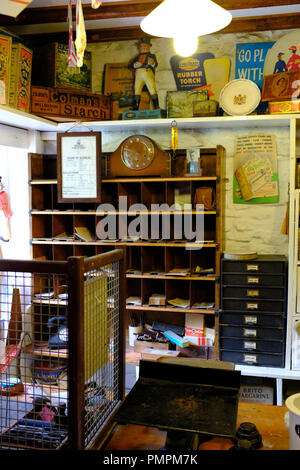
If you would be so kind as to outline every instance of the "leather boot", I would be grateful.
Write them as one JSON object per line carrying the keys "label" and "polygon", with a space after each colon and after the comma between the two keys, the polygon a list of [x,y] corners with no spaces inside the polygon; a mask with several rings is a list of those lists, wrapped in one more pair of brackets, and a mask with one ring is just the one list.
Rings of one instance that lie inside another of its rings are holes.
{"label": "leather boot", "polygon": [[133,110],[138,110],[140,102],[140,95],[134,95],[133,104]]}
{"label": "leather boot", "polygon": [[159,105],[158,96],[156,93],[155,95],[151,95],[151,98],[154,109],[159,109]]}

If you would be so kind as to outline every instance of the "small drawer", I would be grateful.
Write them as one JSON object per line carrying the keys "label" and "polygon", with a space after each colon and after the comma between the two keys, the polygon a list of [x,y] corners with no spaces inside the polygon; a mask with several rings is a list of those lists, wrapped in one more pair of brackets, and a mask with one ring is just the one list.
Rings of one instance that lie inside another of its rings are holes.
{"label": "small drawer", "polygon": [[255,273],[269,273],[276,274],[285,273],[286,267],[286,263],[281,261],[262,261],[258,259],[257,260],[237,261],[223,260],[222,261],[222,271],[226,272]]}
{"label": "small drawer", "polygon": [[252,351],[256,353],[283,353],[284,343],[279,341],[271,341],[259,340],[252,338],[225,338],[221,337],[219,341],[220,343],[220,349],[227,349],[245,351]]}
{"label": "small drawer", "polygon": [[227,361],[243,365],[263,366],[270,367],[284,367],[284,356],[281,354],[268,354],[249,352],[234,351],[224,350],[220,350],[220,361]]}
{"label": "small drawer", "polygon": [[263,327],[285,327],[286,319],[285,315],[281,314],[275,315],[271,313],[267,313],[243,312],[224,312],[226,311],[220,313],[220,323],[235,325],[239,325]]}
{"label": "small drawer", "polygon": [[222,310],[255,311],[257,312],[262,311],[266,311],[275,313],[276,312],[283,312],[285,307],[285,302],[279,300],[277,301],[272,301],[251,299],[247,300],[239,299],[238,300],[234,299],[222,299]]}
{"label": "small drawer", "polygon": [[232,287],[228,286],[229,287],[223,287],[222,294],[223,298],[247,298],[251,299],[255,298],[262,299],[270,299],[285,300],[285,290],[283,287],[274,289],[275,288],[265,288],[260,285],[253,287],[255,286],[240,287],[236,286]]}
{"label": "small drawer", "polygon": [[284,339],[284,328],[268,328],[258,327],[251,325],[247,326],[247,325],[241,327],[239,326],[226,325],[220,324],[219,332],[220,331],[219,335],[225,337],[234,337],[255,339],[274,340],[280,340],[280,341]]}
{"label": "small drawer", "polygon": [[222,286],[252,286],[256,288],[261,286],[268,287],[286,287],[286,277],[284,274],[280,275],[270,275],[248,274],[230,274],[222,273]]}

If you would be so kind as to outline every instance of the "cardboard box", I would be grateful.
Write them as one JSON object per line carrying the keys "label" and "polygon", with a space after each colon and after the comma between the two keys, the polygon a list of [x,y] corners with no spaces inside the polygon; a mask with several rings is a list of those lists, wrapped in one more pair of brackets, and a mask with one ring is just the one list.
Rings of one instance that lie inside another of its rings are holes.
{"label": "cardboard box", "polygon": [[158,306],[162,306],[166,305],[166,296],[162,294],[154,294],[150,297],[149,298],[149,305]]}
{"label": "cardboard box", "polygon": [[147,348],[141,352],[141,359],[144,360],[159,360],[160,358],[171,357],[177,357],[181,354],[180,353],[179,351],[166,351],[157,349]]}
{"label": "cardboard box", "polygon": [[183,357],[199,358],[206,359],[214,359],[214,347],[206,346],[198,346],[193,344],[189,344],[191,345],[185,348],[181,348],[180,346],[176,346],[176,350],[180,352],[180,356]]}
{"label": "cardboard box", "polygon": [[10,72],[10,67],[11,53],[12,41],[11,37],[4,35],[0,35],[0,104],[7,105],[9,100],[9,94]]}
{"label": "cardboard box", "polygon": [[52,43],[43,46],[34,48],[33,53],[32,80],[32,85],[59,88],[67,88],[81,90],[89,92],[92,90],[91,83],[92,57],[92,53],[86,50],[84,54],[83,67],[68,67],[68,45],[64,44]]}
{"label": "cardboard box", "polygon": [[199,101],[208,101],[208,94],[207,90],[195,90],[191,91],[167,91],[167,118],[179,117],[186,118],[194,116],[194,102]]}
{"label": "cardboard box", "polygon": [[163,342],[145,341],[136,339],[135,341],[134,339],[134,351],[137,352],[141,352],[146,348],[151,348],[157,350],[159,350],[168,351],[170,343],[168,342]]}
{"label": "cardboard box", "polygon": [[71,91],[67,89],[58,89],[43,87],[32,86],[31,95],[31,113],[52,119],[58,122],[64,122],[78,120],[90,121],[103,120],[111,120],[111,102],[110,97],[106,96],[76,91]]}
{"label": "cardboard box", "polygon": [[[128,63],[109,63],[105,64],[104,75],[104,89],[103,91],[105,95],[110,95],[112,100],[112,120],[121,120],[124,111],[132,110],[134,93],[134,74],[132,70],[128,68]],[[139,111],[144,110],[152,110],[152,103],[148,91],[142,91],[139,107]]]}
{"label": "cardboard box", "polygon": [[30,112],[31,86],[32,58],[32,51],[20,43],[12,44],[11,53],[10,81],[9,92],[9,106],[26,112]]}
{"label": "cardboard box", "polygon": [[185,318],[185,336],[193,337],[196,338],[200,338],[204,336],[204,315],[202,314],[197,315],[193,314],[186,313]]}

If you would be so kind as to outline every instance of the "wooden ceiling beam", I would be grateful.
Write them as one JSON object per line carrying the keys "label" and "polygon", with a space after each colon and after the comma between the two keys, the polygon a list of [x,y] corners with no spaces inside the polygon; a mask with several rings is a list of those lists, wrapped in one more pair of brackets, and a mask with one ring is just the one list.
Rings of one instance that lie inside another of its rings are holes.
{"label": "wooden ceiling beam", "polygon": [[[163,0],[150,0],[146,1],[136,0],[131,0],[127,2],[104,3],[97,9],[93,9],[89,6],[83,4],[83,13],[85,21],[121,18],[138,17],[143,17],[148,15]],[[54,23],[67,22],[67,4],[63,6],[44,8],[30,8],[25,10],[16,18],[8,17],[10,16],[0,15],[0,25],[5,26],[15,26]],[[73,8],[73,19],[75,22],[75,8]]]}
{"label": "wooden ceiling beam", "polygon": [[[83,5],[83,9],[85,21],[93,20],[138,17],[143,17],[148,15],[154,8],[160,4],[163,0],[130,0],[122,2],[110,2],[104,3],[97,9],[93,9],[88,5]],[[3,15],[0,15],[0,26],[15,26],[67,22],[67,3],[63,6],[35,8],[28,8],[22,11],[20,15],[15,18]],[[298,4],[300,0],[247,0],[246,5],[244,0],[215,0],[218,4],[227,10],[250,9],[292,5]],[[75,8],[73,8],[73,18],[75,15]]]}
{"label": "wooden ceiling beam", "polygon": [[[257,31],[262,31],[292,29],[298,28],[300,23],[300,13],[296,13],[294,14],[275,15],[264,17],[257,17],[234,19],[229,26],[214,34],[224,34],[243,33]],[[117,41],[138,39],[146,35],[145,34],[138,25],[133,27],[109,28],[93,30],[86,30],[88,43]],[[28,44],[36,45],[54,41],[57,42],[68,43],[68,32],[27,35],[22,35]]]}

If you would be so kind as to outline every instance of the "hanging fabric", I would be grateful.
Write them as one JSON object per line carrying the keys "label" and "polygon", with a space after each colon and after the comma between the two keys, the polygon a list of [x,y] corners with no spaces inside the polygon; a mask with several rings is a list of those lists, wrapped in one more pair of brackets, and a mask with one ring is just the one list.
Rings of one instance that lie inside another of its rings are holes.
{"label": "hanging fabric", "polygon": [[77,66],[80,67],[83,65],[84,52],[86,47],[86,34],[83,14],[81,0],[76,0],[76,38],[75,42],[77,57]]}
{"label": "hanging fabric", "polygon": [[8,198],[7,199],[7,194],[4,189],[4,186],[2,182],[2,177],[0,177],[0,240],[7,242],[10,241],[11,236],[10,229],[10,222],[9,220],[12,215],[12,213],[9,207]]}
{"label": "hanging fabric", "polygon": [[77,59],[74,42],[73,39],[72,16],[72,0],[68,0],[68,13],[69,33],[69,41],[68,62],[68,67],[76,67],[77,65]]}

